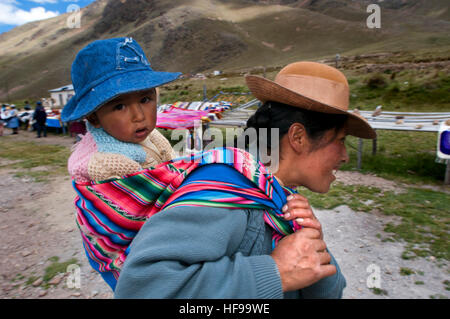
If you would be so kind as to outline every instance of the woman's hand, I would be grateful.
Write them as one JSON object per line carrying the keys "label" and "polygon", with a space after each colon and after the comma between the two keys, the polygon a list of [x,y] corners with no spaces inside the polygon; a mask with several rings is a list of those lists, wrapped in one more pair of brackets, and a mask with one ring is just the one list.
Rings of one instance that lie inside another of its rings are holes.
{"label": "woman's hand", "polygon": [[281,240],[273,251],[271,255],[277,265],[280,275],[283,292],[301,289],[311,285],[325,277],[336,274],[336,267],[330,264],[331,258],[330,254],[326,250],[326,245],[324,241],[320,239],[320,231],[310,228],[303,228],[292,234],[285,237]]}
{"label": "woman's hand", "polygon": [[316,229],[320,232],[320,239],[323,239],[323,235],[322,228],[321,224],[314,214],[310,205],[307,199],[303,196],[299,194],[293,194],[287,197],[287,204],[283,208],[284,218],[287,220],[294,220],[300,225],[304,227]]}

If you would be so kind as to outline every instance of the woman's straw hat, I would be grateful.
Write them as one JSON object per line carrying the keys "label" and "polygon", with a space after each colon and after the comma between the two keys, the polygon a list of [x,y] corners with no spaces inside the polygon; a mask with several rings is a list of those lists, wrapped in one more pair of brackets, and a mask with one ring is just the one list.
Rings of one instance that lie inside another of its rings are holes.
{"label": "woman's straw hat", "polygon": [[263,102],[270,101],[277,102],[313,111],[327,113],[348,115],[348,134],[362,138],[368,138],[372,139],[376,138],[376,132],[370,125],[361,115],[348,111],[349,101],[349,88],[347,80],[344,74],[338,70],[330,66],[324,64],[313,62],[295,62],[284,67],[277,75],[274,81],[258,76],[249,75],[245,78],[248,86],[252,94],[258,99]]}

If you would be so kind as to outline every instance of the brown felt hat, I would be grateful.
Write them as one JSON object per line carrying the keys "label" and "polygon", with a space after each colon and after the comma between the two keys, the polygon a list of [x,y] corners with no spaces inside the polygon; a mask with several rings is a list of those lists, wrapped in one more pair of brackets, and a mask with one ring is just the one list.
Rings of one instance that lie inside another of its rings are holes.
{"label": "brown felt hat", "polygon": [[258,99],[263,102],[270,101],[277,102],[317,112],[348,115],[348,134],[356,137],[373,139],[376,138],[376,132],[370,125],[361,115],[348,111],[349,101],[349,88],[347,80],[344,74],[338,70],[325,64],[314,62],[295,62],[284,67],[277,75],[274,81],[269,80],[259,76],[249,75],[245,77],[248,86],[252,94]]}

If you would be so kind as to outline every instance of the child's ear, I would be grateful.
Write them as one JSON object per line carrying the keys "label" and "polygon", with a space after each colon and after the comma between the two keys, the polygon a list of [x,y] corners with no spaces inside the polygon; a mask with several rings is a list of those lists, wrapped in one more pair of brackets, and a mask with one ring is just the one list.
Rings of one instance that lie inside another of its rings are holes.
{"label": "child's ear", "polygon": [[92,125],[96,128],[100,128],[101,126],[96,113],[93,113],[89,115],[85,118],[89,121],[89,123]]}

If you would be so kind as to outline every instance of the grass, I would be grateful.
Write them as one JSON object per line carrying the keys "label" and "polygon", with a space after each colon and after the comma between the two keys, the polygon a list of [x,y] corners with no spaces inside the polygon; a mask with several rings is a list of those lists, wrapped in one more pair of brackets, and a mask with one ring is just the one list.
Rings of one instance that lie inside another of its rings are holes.
{"label": "grass", "polygon": [[376,288],[376,287],[374,288],[370,288],[371,291],[376,295],[388,295],[388,292],[385,290],[380,288]]}
{"label": "grass", "polygon": [[435,294],[437,295],[430,295],[430,299],[448,299],[448,297],[444,295],[440,294]]}
{"label": "grass", "polygon": [[[59,257],[53,256],[48,259],[50,265],[45,268],[44,274],[42,277],[42,282],[40,286],[45,289],[48,289],[50,286],[49,282],[58,274],[63,274],[67,272],[67,266],[74,264],[78,264],[77,258],[72,258],[66,261],[62,262],[59,261]],[[39,279],[39,276],[33,275],[26,280],[25,285],[29,286]],[[19,274],[15,277],[19,279],[24,279],[24,276]]]}
{"label": "grass", "polygon": [[418,285],[423,285],[426,284],[422,281],[415,281],[415,284]]}
{"label": "grass", "polygon": [[441,112],[450,110],[450,104],[448,99],[450,86],[450,76],[448,73],[434,69],[427,70],[406,70],[395,72],[386,69],[383,73],[372,73],[368,75],[358,75],[349,79],[349,83],[351,90],[351,95],[350,100],[351,108],[357,108],[363,110],[372,110],[378,105],[382,105],[384,110],[410,112],[413,110],[417,112]]}
{"label": "grass", "polygon": [[44,182],[53,176],[65,174],[67,173],[67,160],[70,154],[70,150],[66,147],[54,145],[43,145],[31,142],[17,141],[7,137],[2,137],[0,140],[0,157],[13,161],[10,163],[1,165],[0,168],[11,168],[17,170],[14,176],[21,177],[29,177],[38,182]]}
{"label": "grass", "polygon": [[47,268],[46,266],[45,272],[43,278],[44,282],[48,282],[49,281],[58,274],[61,273],[65,273],[67,269],[68,266],[72,264],[77,264],[77,261],[78,262],[76,258],[71,258],[70,260],[63,262],[59,262],[59,257],[55,256],[48,259],[51,263]]}
{"label": "grass", "polygon": [[446,290],[449,291],[450,291],[450,281],[449,280],[445,280],[443,283],[445,287]]}
{"label": "grass", "polygon": [[[367,140],[363,142],[363,149],[361,173],[374,173],[381,177],[400,182],[419,184],[423,183],[434,184],[442,184],[445,174],[445,164],[436,163],[436,152],[437,134],[430,132],[404,132],[379,130],[377,133],[377,150],[376,155],[372,155],[372,142]],[[347,139],[347,148],[350,159],[349,163],[343,165],[342,170],[354,170],[357,165],[357,151],[358,139],[350,136]]]}
{"label": "grass", "polygon": [[415,271],[411,269],[406,267],[402,267],[401,269],[400,267],[400,275],[404,276],[408,276],[416,273],[415,272]]}
{"label": "grass", "polygon": [[43,282],[42,286],[47,289],[49,286],[48,282],[57,275],[61,273],[66,273],[67,269],[68,266],[72,264],[78,264],[78,262],[76,258],[72,258],[64,262],[59,262],[59,257],[55,256],[48,258],[51,263],[48,267],[45,268],[45,272],[43,276]]}

